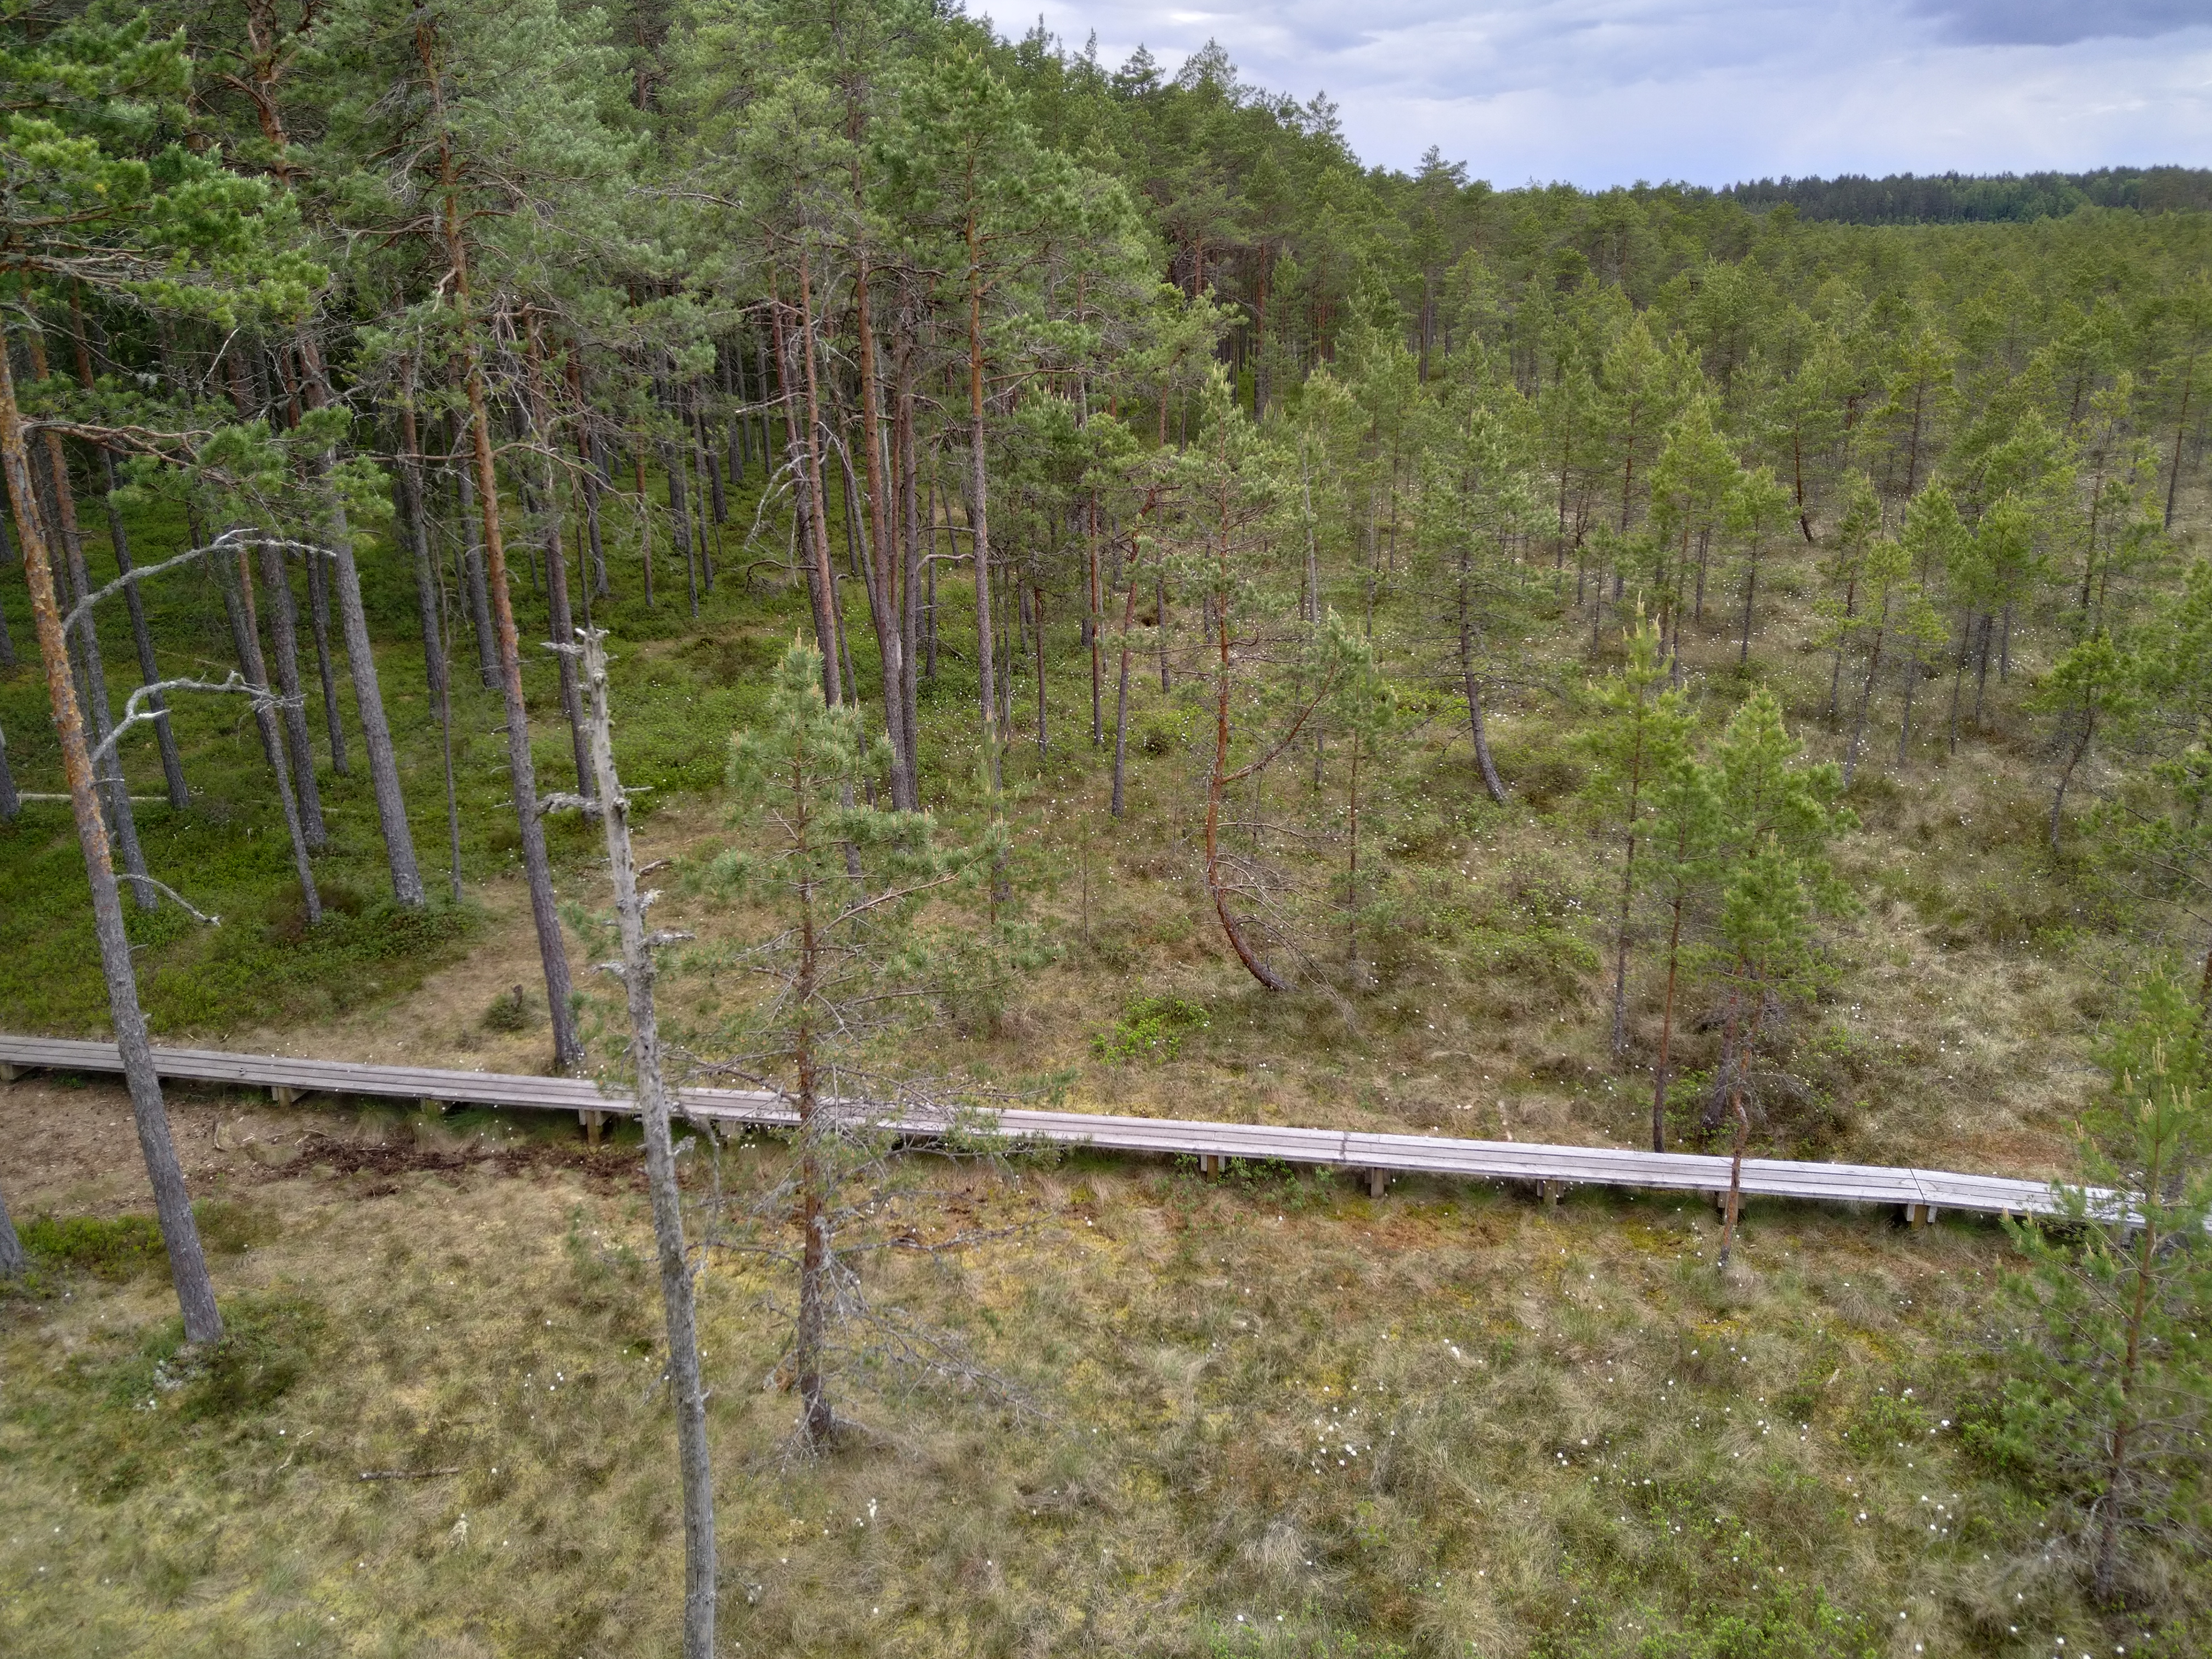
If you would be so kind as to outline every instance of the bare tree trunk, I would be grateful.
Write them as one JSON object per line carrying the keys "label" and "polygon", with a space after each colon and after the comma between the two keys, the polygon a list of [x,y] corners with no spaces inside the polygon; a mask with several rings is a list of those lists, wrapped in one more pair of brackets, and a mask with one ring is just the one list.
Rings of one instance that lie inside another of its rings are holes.
{"label": "bare tree trunk", "polygon": [[283,700],[283,721],[295,795],[307,848],[311,853],[324,851],[329,841],[322,817],[296,650],[296,615],[284,550],[264,542],[260,550],[263,580],[269,588],[269,606],[278,684]]}
{"label": "bare tree trunk", "polygon": [[[59,435],[50,429],[44,434],[48,489],[52,504],[52,526],[45,538],[51,547],[57,531],[64,562],[63,589],[73,607],[93,592],[83,555],[64,451]],[[138,908],[151,911],[159,899],[149,883],[135,825],[135,816],[118,752],[111,747],[97,769],[108,821]],[[82,706],[90,711],[94,744],[104,745],[113,727],[95,617],[88,608],[77,628],[78,664],[82,677]],[[27,351],[34,372],[43,380],[47,371],[42,346],[35,331],[28,335]],[[19,526],[25,508],[18,503]],[[26,526],[27,570],[28,535]]]}
{"label": "bare tree trunk", "polygon": [[1677,988],[1681,927],[1686,896],[1678,890],[1672,905],[1672,921],[1668,955],[1668,973],[1659,1048],[1654,1071],[1654,1087],[1651,1121],[1653,1152],[1665,1152],[1664,1119],[1670,1068],[1671,1038]]}
{"label": "bare tree trunk", "polygon": [[474,480],[473,460],[461,458],[458,441],[453,459],[464,536],[463,578],[476,645],[480,678],[485,690],[497,689],[501,683],[497,646],[484,570],[481,529],[481,514]]}
{"label": "bare tree trunk", "polygon": [[4,733],[0,732],[0,822],[13,823],[19,815],[21,809],[20,797],[8,763]]}
{"label": "bare tree trunk", "polygon": [[1036,698],[1038,757],[1042,763],[1046,757],[1048,750],[1047,718],[1047,689],[1045,668],[1045,649],[1044,599],[1042,587],[1039,586],[1031,589],[1035,625],[1033,641],[1036,672]]}
{"label": "bare tree trunk", "polygon": [[1132,557],[1121,628],[1110,815],[1118,819],[1123,815],[1126,752],[1128,720],[1133,612],[1139,578],[1135,560]]}
{"label": "bare tree trunk", "polygon": [[2057,787],[2048,823],[2048,840],[2054,854],[2061,851],[2061,829],[2063,804],[2075,771],[2087,752],[2094,736],[2095,723],[2094,712],[2091,710],[2086,713],[2081,738],[2072,750]]}
{"label": "bare tree trunk", "polygon": [[1103,619],[1097,499],[1096,490],[1091,492],[1087,504],[1085,635],[1090,659],[1091,704],[1091,740],[1094,749],[1103,745],[1103,645],[1099,635]]}
{"label": "bare tree trunk", "polygon": [[[254,714],[265,757],[275,783],[310,927],[320,924],[321,908],[301,818],[292,783],[293,769],[286,753],[282,720],[267,702],[257,698]],[[254,612],[251,566],[242,547],[234,560],[219,554],[214,561],[236,654],[247,681],[265,691],[269,689]]]}
{"label": "bare tree trunk", "polygon": [[591,597],[607,598],[610,593],[604,550],[599,496],[605,473],[605,463],[583,393],[580,366],[572,350],[564,367],[572,401],[579,410],[576,445],[582,462],[581,490],[585,506],[591,572],[583,583],[585,622],[589,625]]}
{"label": "bare tree trunk", "polygon": [[706,1417],[707,1396],[697,1346],[695,1285],[687,1250],[671,1128],[671,1093],[663,1073],[653,988],[656,965],[645,926],[646,897],[639,893],[627,819],[627,801],[611,755],[604,634],[586,629],[582,650],[584,678],[589,693],[588,752],[611,872],[631,1036],[630,1052],[644,1134],[646,1164],[669,1352],[669,1377],[675,1402],[685,1542],[684,1659],[713,1659],[714,1650],[716,1559],[712,1471]]}
{"label": "bare tree trunk", "polygon": [[[155,715],[154,725],[169,806],[179,811],[189,805],[189,793],[174,734],[163,695],[155,691],[145,699],[148,711]],[[103,497],[111,543],[119,574],[127,574],[132,568],[127,532],[114,498],[117,483],[112,452],[104,446],[95,447],[106,489]],[[126,584],[123,593],[143,684],[152,685],[161,679],[139,584]],[[73,296],[71,312],[72,331],[80,384],[88,390],[95,384],[82,313]],[[0,621],[0,666],[13,662],[12,647],[4,641],[4,621]]]}
{"label": "bare tree trunk", "polygon": [[321,561],[309,556],[305,562],[309,601],[309,617],[334,774],[339,776],[349,775],[349,765],[331,659],[328,585]]}
{"label": "bare tree trunk", "polygon": [[1754,541],[1747,558],[1739,657],[1739,669],[1747,667],[1756,588],[1758,549]]}
{"label": "bare tree trunk", "polygon": [[[0,669],[13,668],[18,660],[15,648],[9,629],[5,604],[0,604]],[[4,512],[0,514],[0,565],[11,564],[18,562]]]}
{"label": "bare tree trunk", "polygon": [[893,439],[899,477],[897,493],[903,530],[899,606],[900,618],[903,730],[898,740],[904,747],[906,769],[916,811],[920,805],[919,737],[917,667],[921,597],[918,576],[924,567],[914,413],[914,382],[912,331],[902,326],[899,336]]}
{"label": "bare tree trunk", "polygon": [[1847,787],[1854,776],[1865,729],[1873,691],[1881,662],[1888,611],[1888,597],[1885,595],[1882,616],[1877,624],[1870,651],[1869,667],[1848,744],[1843,771],[1843,779]]}
{"label": "bare tree trunk", "polygon": [[[451,149],[442,149],[441,161],[442,223],[451,302],[459,313],[461,360],[475,471],[481,501],[487,586],[494,609],[513,799],[520,832],[521,849],[547,991],[555,1066],[570,1071],[585,1059],[575,1026],[570,977],[555,897],[536,787],[516,630],[508,586],[482,364],[472,310],[467,252]],[[442,119],[442,76],[437,64],[435,24],[429,14],[417,14],[416,40],[438,115]]]}
{"label": "bare tree trunk", "polygon": [[896,600],[896,570],[882,455],[880,400],[867,258],[863,251],[855,264],[856,351],[860,368],[860,434],[867,501],[867,540],[871,574],[867,587],[872,618],[878,641],[887,728],[891,745],[891,792],[895,808],[908,812],[920,810],[911,750],[906,740],[911,721],[906,707],[905,635]]}
{"label": "bare tree trunk", "polygon": [[[562,534],[557,482],[551,457],[555,434],[550,402],[546,396],[539,313],[532,308],[526,319],[526,356],[528,373],[527,408],[532,438],[541,452],[542,531],[547,568],[550,633],[556,647],[563,647],[574,638]],[[596,788],[585,727],[585,713],[577,682],[576,661],[572,652],[556,648],[561,700],[570,729],[579,791],[587,800],[594,797]]]}
{"label": "bare tree trunk", "polygon": [[440,616],[444,621],[445,653],[437,674],[434,691],[435,710],[439,724],[448,835],[449,876],[451,896],[457,905],[463,897],[461,836],[453,757],[451,696],[453,668],[451,623],[445,612],[442,580],[439,593]]}
{"label": "bare tree trunk", "polygon": [[7,1206],[3,1194],[0,1194],[0,1278],[14,1278],[24,1273],[27,1265],[27,1259]]}
{"label": "bare tree trunk", "polygon": [[989,787],[995,797],[1001,789],[1000,743],[995,697],[991,583],[991,552],[988,524],[988,480],[985,415],[985,370],[981,312],[981,272],[977,215],[971,204],[966,228],[969,261],[968,315],[970,480],[968,505],[976,600],[979,696]]}
{"label": "bare tree trunk", "polygon": [[691,523],[685,483],[685,470],[674,443],[664,441],[658,445],[663,463],[672,537],[685,564],[690,613],[695,620],[698,617],[700,592],[697,568],[692,544]]}
{"label": "bare tree trunk", "polygon": [[1626,847],[1616,933],[1610,1046],[1616,1061],[1626,1053],[1626,978],[1632,906],[1635,890],[1635,867],[1638,841],[1640,793],[1644,758],[1640,738],[1630,778]]}
{"label": "bare tree trunk", "polygon": [[26,439],[3,340],[0,342],[0,461],[17,515],[35,625],[75,818],[91,890],[94,926],[121,1061],[188,1342],[210,1345],[222,1338],[222,1325],[171,1133],[135,981],[135,973],[104,822],[98,806],[85,732],[76,697],[48,548],[39,527]]}
{"label": "bare tree trunk", "polygon": [[[826,506],[822,491],[811,338],[811,283],[803,251],[800,260],[801,298],[799,337],[794,341],[786,338],[780,301],[772,312],[778,339],[778,358],[789,448],[803,473],[796,526],[806,544],[810,591],[818,646],[823,654],[824,699],[833,708],[842,702],[837,595],[826,529]],[[799,410],[795,407],[802,382],[805,388],[803,446],[799,434]],[[793,368],[788,357],[794,351],[804,356],[803,368]]]}
{"label": "bare tree trunk", "polygon": [[439,584],[430,551],[423,491],[423,471],[410,384],[410,394],[399,405],[400,453],[395,458],[394,484],[399,524],[413,560],[427,684],[434,703],[447,697],[447,660],[443,645]]}
{"label": "bare tree trunk", "polygon": [[1283,992],[1291,988],[1252,951],[1231,911],[1221,867],[1218,832],[1221,808],[1227,786],[1237,779],[1229,769],[1232,679],[1231,633],[1224,608],[1230,587],[1226,529],[1219,537],[1218,586],[1224,602],[1218,638],[1215,744],[1208,775],[1204,839],[1205,871],[1207,885],[1223,933],[1242,963],[1255,980],[1270,991]]}

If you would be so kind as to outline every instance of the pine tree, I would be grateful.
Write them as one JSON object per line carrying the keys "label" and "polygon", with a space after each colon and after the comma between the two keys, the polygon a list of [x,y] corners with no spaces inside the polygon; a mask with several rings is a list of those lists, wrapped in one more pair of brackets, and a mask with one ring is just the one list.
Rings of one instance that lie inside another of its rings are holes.
{"label": "pine tree", "polygon": [[[224,171],[218,160],[172,143],[147,161],[130,152],[173,114],[189,84],[189,67],[178,40],[152,40],[142,19],[117,25],[82,23],[33,43],[13,39],[0,69],[22,100],[0,143],[0,158],[14,182],[5,210],[15,268],[42,281],[100,289],[175,313],[231,322],[246,310],[296,314],[319,272],[292,253],[263,187]],[[223,1329],[170,1131],[138,993],[83,713],[72,678],[52,546],[33,481],[28,439],[7,351],[0,350],[0,461],[15,513],[46,683],[93,902],[94,926],[113,1025],[188,1342],[211,1343]]]}
{"label": "pine tree", "polygon": [[2069,1502],[2087,1554],[2092,1590],[2101,1602],[2118,1601],[2136,1553],[2147,1543],[2193,1560],[2203,1549],[2204,1504],[2212,1480],[2206,1431],[2212,1421],[2212,1261],[2202,1242],[2212,1210],[2212,1080],[2201,1016],[2181,981],[2161,975],[2142,984],[2136,1015],[2106,1051],[2110,1090],[2083,1121],[2082,1183],[2057,1183],[2054,1217],[2007,1223],[2022,1258],[2003,1288],[2022,1323],[2002,1352],[1997,1410],[1970,1431],[1983,1446],[2055,1483]]}
{"label": "pine tree", "polygon": [[1594,763],[1589,788],[1604,835],[1621,847],[1621,872],[1613,940],[1613,967],[1611,1006],[1611,1050],[1617,1062],[1627,1053],[1627,987],[1633,915],[1643,872],[1638,857],[1647,838],[1656,787],[1684,756],[1693,721],[1684,693],[1667,686],[1659,626],[1642,614],[1641,608],[1626,641],[1629,658],[1621,670],[1590,689],[1593,719],[1581,741]]}
{"label": "pine tree", "polygon": [[740,953],[739,965],[770,982],[769,995],[728,1015],[700,1039],[720,1049],[720,1066],[775,1091],[797,1114],[791,1174],[769,1199],[798,1235],[793,1338],[783,1370],[800,1398],[798,1443],[811,1451],[827,1449],[837,1429],[830,1375],[840,1322],[857,1319],[863,1308],[855,1265],[840,1255],[840,1229],[872,1211],[866,1193],[900,1111],[937,1104],[915,1094],[912,1078],[873,1068],[892,1011],[917,1006],[898,992],[929,977],[911,929],[923,896],[999,859],[1003,849],[995,832],[957,854],[938,847],[930,816],[854,805],[854,787],[869,760],[857,706],[825,702],[816,653],[795,641],[780,663],[763,720],[734,741],[728,778],[741,819],[756,832],[750,842],[714,861],[710,883],[718,894],[766,907],[777,931]]}
{"label": "pine tree", "polygon": [[2048,814],[2047,839],[2054,854],[2061,852],[2062,817],[2066,794],[2100,732],[2124,727],[2140,710],[2139,666],[2134,656],[2102,631],[2067,649],[2058,659],[2032,698],[2032,707],[2055,716],[2065,755]]}

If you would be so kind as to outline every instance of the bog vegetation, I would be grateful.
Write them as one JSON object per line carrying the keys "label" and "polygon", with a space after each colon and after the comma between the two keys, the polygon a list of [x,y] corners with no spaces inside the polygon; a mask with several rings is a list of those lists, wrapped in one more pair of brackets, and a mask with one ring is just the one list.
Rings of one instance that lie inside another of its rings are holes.
{"label": "bog vegetation", "polygon": [[[155,1213],[94,1213],[33,1172],[9,1177],[1,1633],[81,1651],[617,1652],[1212,1652],[1541,1656],[2171,1655],[2204,1650],[2212,890],[2212,567],[2203,553],[2212,420],[2212,224],[2200,173],[1496,191],[1434,153],[1411,176],[1360,165],[1329,107],[1247,87],[1218,47],[1167,73],[904,1],[274,7],[19,9],[0,28],[7,299],[0,366],[0,1027],[118,1037]],[[989,1108],[1018,1097],[1153,1113],[1988,1169],[2071,1182],[2053,1224],[1889,1237],[1869,1218],[1592,1198],[1540,1217],[1495,1194],[1412,1186],[1374,1201],[1316,1176],[1055,1164],[998,1141]],[[377,1030],[410,1055],[594,1072],[646,1097],[645,1158],[520,1140],[495,1165],[455,1149],[495,1127],[330,1113],[312,1159],[191,1191],[146,1042]],[[799,1120],[787,1137],[672,1131],[661,1085],[696,1076],[775,1089]],[[871,1127],[881,1106],[944,1115],[946,1157],[918,1161]],[[462,1007],[441,988],[482,960],[499,988]]]}

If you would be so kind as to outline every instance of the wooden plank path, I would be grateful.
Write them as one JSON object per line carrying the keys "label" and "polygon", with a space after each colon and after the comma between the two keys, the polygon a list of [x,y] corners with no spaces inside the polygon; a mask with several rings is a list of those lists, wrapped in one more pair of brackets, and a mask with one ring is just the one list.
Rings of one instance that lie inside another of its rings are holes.
{"label": "wooden plank path", "polygon": [[[1012,1109],[994,1114],[999,1131],[1012,1139],[1137,1153],[1195,1156],[1208,1173],[1235,1158],[1364,1171],[1376,1196],[1393,1174],[1418,1174],[1532,1183],[1548,1201],[1572,1185],[1594,1185],[1723,1196],[1730,1182],[1727,1157],[1390,1133]],[[577,1112],[593,1135],[609,1115],[634,1114],[633,1099],[589,1079],[245,1054],[224,1050],[155,1048],[155,1062],[163,1078],[265,1089],[283,1104],[312,1092],[406,1101],[425,1108],[464,1105]],[[1913,1224],[1925,1224],[1942,1208],[1990,1214],[2048,1212],[2057,1208],[2049,1186],[2038,1182],[1916,1168],[1746,1158],[1741,1184],[1745,1195],[1897,1206]],[[114,1043],[0,1035],[0,1081],[32,1069],[119,1074],[122,1064]],[[693,1086],[678,1091],[687,1115],[737,1125],[789,1127],[796,1112],[773,1093]],[[908,1115],[888,1126],[921,1139],[944,1132],[945,1121]]]}

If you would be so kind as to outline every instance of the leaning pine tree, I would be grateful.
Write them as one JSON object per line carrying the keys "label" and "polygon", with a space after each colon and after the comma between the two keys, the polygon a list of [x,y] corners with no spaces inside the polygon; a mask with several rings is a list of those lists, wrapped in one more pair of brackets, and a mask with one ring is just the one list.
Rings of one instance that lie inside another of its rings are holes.
{"label": "leaning pine tree", "polygon": [[[284,249],[264,185],[223,171],[218,159],[173,143],[143,158],[131,150],[172,116],[181,128],[191,75],[180,39],[152,40],[143,19],[112,26],[82,21],[33,44],[10,41],[11,121],[0,137],[0,167],[10,182],[4,199],[6,268],[19,282],[103,291],[118,300],[234,326],[243,312],[297,314],[319,275]],[[134,1117],[189,1343],[216,1341],[223,1328],[173,1139],[142,1009],[84,715],[73,683],[52,542],[33,480],[30,425],[17,399],[8,352],[0,349],[0,457],[21,544],[40,649],[93,902],[94,929]],[[184,457],[190,444],[139,430],[134,439]],[[95,441],[125,435],[78,426],[70,429]]]}

